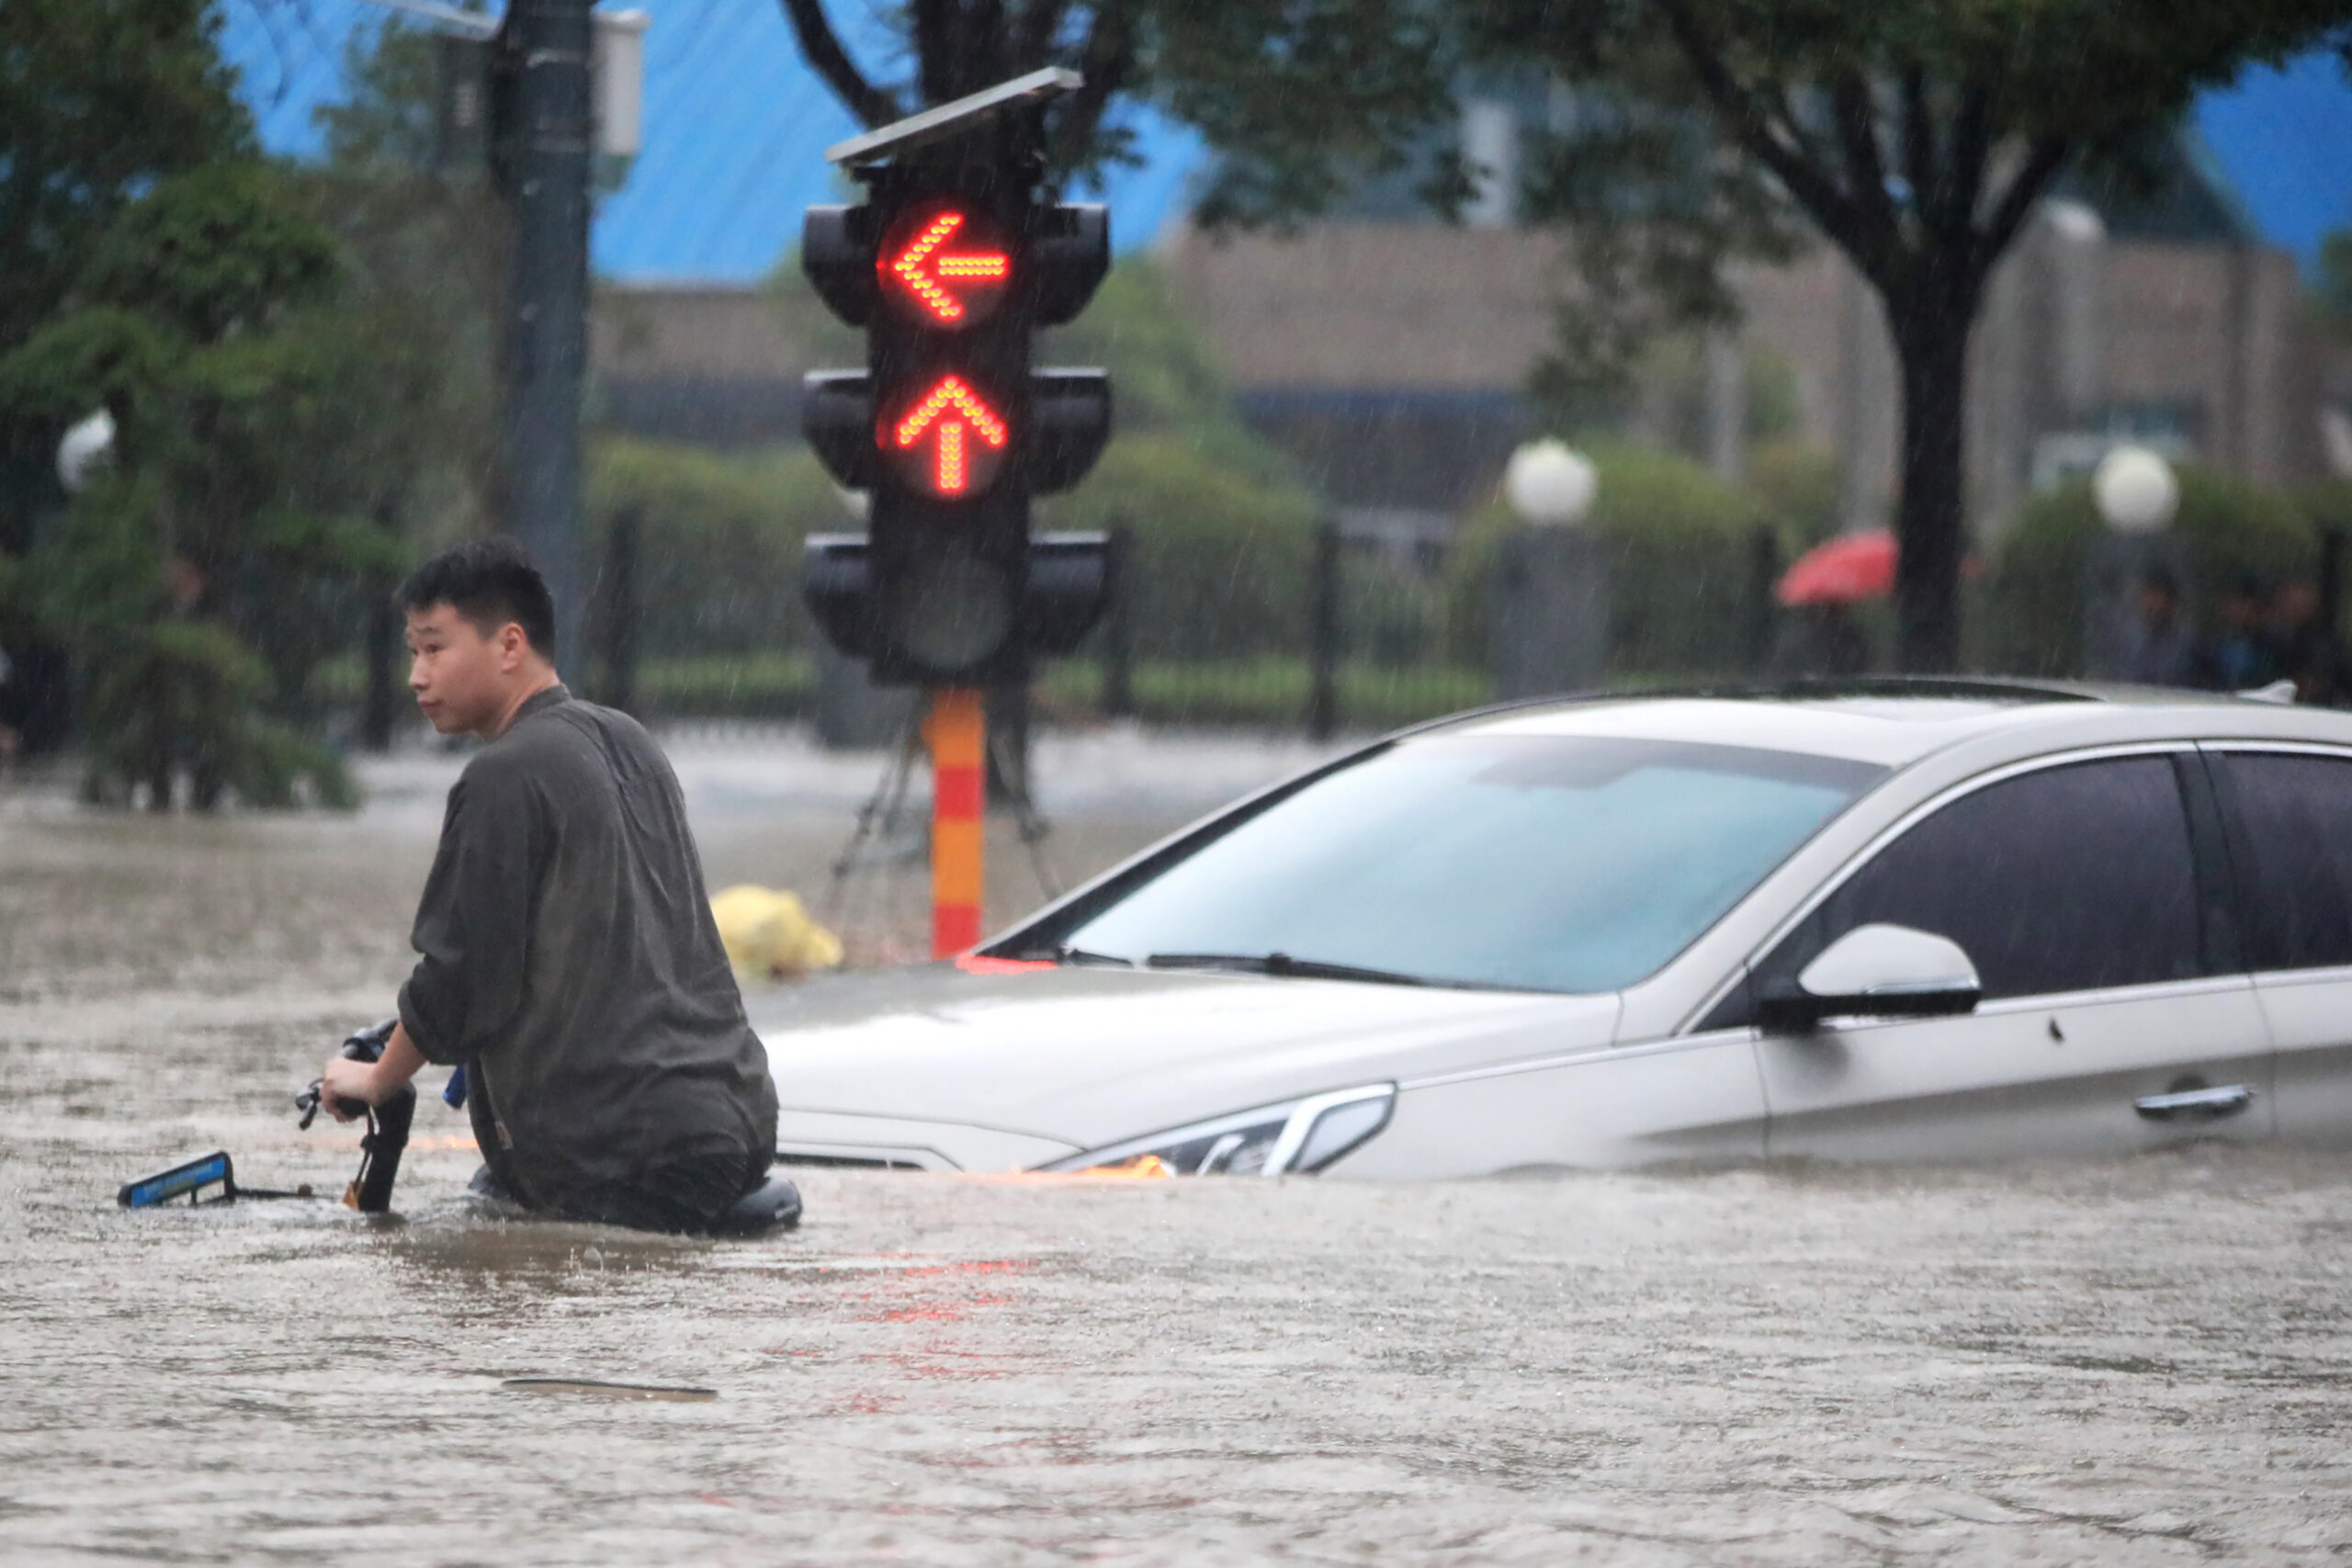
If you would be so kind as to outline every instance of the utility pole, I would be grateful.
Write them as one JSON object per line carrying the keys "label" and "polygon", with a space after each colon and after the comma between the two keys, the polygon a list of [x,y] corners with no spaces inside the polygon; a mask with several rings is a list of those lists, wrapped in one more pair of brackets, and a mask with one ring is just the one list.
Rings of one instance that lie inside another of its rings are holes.
{"label": "utility pole", "polygon": [[510,283],[501,342],[503,499],[506,529],[526,547],[548,581],[557,610],[559,667],[576,680],[582,679],[584,554],[582,539],[581,413],[587,354],[590,179],[594,140],[591,75],[594,43],[591,0],[511,0],[500,34],[495,174],[510,218]]}

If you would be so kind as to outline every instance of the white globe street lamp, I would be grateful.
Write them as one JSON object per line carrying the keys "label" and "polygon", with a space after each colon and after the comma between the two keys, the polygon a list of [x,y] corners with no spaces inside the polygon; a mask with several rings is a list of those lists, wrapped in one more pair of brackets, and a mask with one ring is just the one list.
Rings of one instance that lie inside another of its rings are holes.
{"label": "white globe street lamp", "polygon": [[1545,438],[1521,446],[1509,459],[1503,481],[1504,495],[1516,515],[1532,526],[1567,526],[1582,522],[1589,513],[1597,495],[1597,473],[1590,460],[1556,439]]}
{"label": "white globe street lamp", "polygon": [[69,495],[81,492],[95,471],[110,460],[117,433],[115,422],[108,412],[101,408],[69,428],[59,442],[55,466],[60,482]]}
{"label": "white globe street lamp", "polygon": [[2094,475],[2093,487],[2098,507],[2108,526],[2120,535],[2137,536],[2157,532],[2171,523],[2178,510],[2179,488],[2174,470],[2161,456],[2145,448],[2127,446],[2112,450],[2101,460]]}

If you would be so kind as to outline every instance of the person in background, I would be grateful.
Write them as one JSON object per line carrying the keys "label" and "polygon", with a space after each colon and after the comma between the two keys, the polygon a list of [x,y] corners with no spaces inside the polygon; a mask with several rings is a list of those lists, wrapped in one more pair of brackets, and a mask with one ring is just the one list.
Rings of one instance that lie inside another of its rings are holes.
{"label": "person in background", "polygon": [[1767,665],[1770,674],[1781,678],[1849,677],[1868,673],[1872,662],[1871,641],[1849,604],[1835,602],[1802,606],[1784,615]]}
{"label": "person in background", "polygon": [[2217,689],[2240,693],[2264,687],[2282,678],[2280,660],[2264,621],[2267,587],[2259,578],[2247,574],[2233,581],[2220,599],[2219,615],[2223,629],[2210,656],[2211,674]]}
{"label": "person in background", "polygon": [[2279,585],[2272,604],[2272,634],[2282,677],[2294,680],[2298,703],[2338,706],[2352,695],[2352,671],[2347,671],[2346,656],[2324,615],[2321,587],[2313,578],[2295,577]]}
{"label": "person in background", "polygon": [[2169,571],[2155,568],[2141,577],[2138,596],[2138,626],[2120,674],[2122,680],[2133,683],[2160,686],[2200,686],[2208,684],[2207,667],[2183,610],[2178,583]]}

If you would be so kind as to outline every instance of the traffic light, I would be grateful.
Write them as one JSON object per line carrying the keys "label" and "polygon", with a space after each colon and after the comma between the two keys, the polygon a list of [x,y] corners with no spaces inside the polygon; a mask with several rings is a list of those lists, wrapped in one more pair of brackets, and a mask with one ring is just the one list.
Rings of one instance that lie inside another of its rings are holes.
{"label": "traffic light", "polygon": [[885,683],[971,684],[1021,678],[1031,658],[1068,652],[1099,615],[1108,589],[1106,551],[1099,535],[1030,538],[1030,500],[1073,485],[1092,467],[1110,434],[1109,378],[1102,370],[1033,367],[1035,333],[1077,316],[1108,269],[1106,211],[1037,199],[1040,161],[1005,136],[920,141],[854,171],[869,188],[864,204],[807,209],[802,265],[819,294],[841,319],[867,332],[865,369],[814,371],[804,387],[803,431],[836,480],[870,497],[867,536],[826,536],[810,541],[803,591],[826,634]]}

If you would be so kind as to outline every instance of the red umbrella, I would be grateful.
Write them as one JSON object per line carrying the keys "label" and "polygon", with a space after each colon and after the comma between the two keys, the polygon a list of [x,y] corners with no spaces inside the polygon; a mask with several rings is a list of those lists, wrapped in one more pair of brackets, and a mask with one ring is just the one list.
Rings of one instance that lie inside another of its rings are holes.
{"label": "red umbrella", "polygon": [[1849,603],[1891,595],[1894,585],[1898,548],[1893,531],[1883,529],[1841,536],[1819,545],[1800,557],[1780,579],[1775,590],[1775,598],[1784,606]]}

